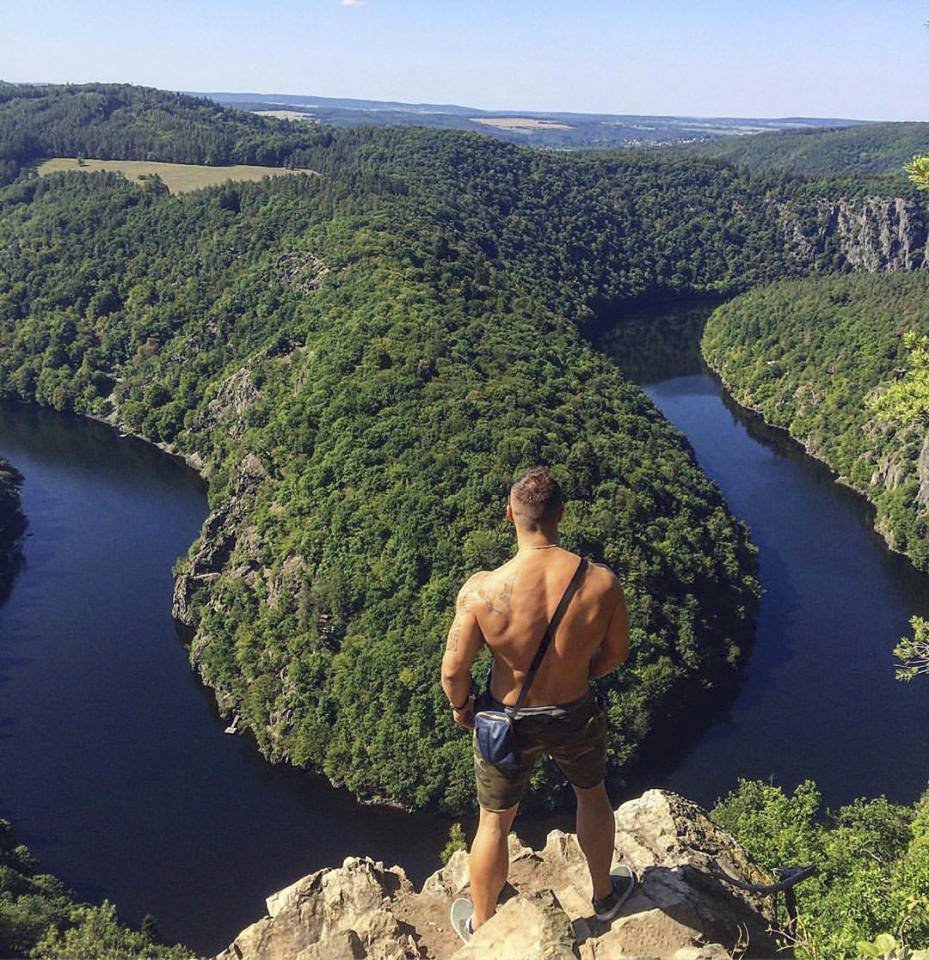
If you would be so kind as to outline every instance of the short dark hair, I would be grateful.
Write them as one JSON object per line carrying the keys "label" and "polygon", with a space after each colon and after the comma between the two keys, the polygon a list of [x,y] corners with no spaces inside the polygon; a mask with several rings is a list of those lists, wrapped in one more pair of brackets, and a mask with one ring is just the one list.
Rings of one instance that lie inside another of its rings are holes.
{"label": "short dark hair", "polygon": [[510,494],[514,515],[532,528],[555,518],[564,501],[561,489],[548,466],[538,465],[525,470],[511,487]]}

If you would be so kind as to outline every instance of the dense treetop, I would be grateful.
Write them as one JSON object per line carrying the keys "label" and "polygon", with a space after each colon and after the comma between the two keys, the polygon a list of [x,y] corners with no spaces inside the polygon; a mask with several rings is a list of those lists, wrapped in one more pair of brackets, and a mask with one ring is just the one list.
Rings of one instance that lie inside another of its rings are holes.
{"label": "dense treetop", "polygon": [[866,124],[830,129],[764,133],[672,148],[676,151],[692,155],[727,160],[756,171],[773,170],[812,175],[833,174],[868,176],[883,174],[898,174],[902,167],[916,155],[929,152],[929,122],[887,122]]}
{"label": "dense treetop", "polygon": [[[860,941],[871,941],[881,934],[890,935],[916,949],[929,943],[929,803],[924,799],[911,807],[890,804],[884,797],[856,801],[836,811],[823,811],[821,796],[812,782],[802,783],[791,793],[761,781],[745,781],[713,811],[714,819],[730,830],[756,860],[773,872],[779,867],[814,866],[817,874],[796,886],[798,920],[792,932],[782,896],[777,897],[778,926],[801,960],[885,955],[883,950],[866,954],[859,946]],[[903,958],[911,956],[903,951],[889,955]]]}

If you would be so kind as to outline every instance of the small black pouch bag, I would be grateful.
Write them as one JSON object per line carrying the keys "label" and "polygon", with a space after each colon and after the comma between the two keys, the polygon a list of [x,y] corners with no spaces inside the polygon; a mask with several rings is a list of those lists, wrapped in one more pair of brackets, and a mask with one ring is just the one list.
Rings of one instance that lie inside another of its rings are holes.
{"label": "small black pouch bag", "polygon": [[503,710],[481,710],[474,715],[474,728],[479,751],[485,762],[504,767],[517,765],[520,759],[516,736],[515,723],[553,637],[572,597],[580,584],[587,567],[587,559],[582,557],[550,621],[527,673],[516,704]]}

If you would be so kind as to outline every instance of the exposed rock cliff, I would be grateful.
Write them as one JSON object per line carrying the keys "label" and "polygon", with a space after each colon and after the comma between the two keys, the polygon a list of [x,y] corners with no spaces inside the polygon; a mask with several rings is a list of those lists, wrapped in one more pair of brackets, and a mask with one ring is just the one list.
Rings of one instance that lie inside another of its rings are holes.
{"label": "exposed rock cliff", "polygon": [[774,920],[770,899],[742,891],[725,880],[721,874],[752,884],[769,880],[732,837],[717,827],[699,807],[675,794],[653,790],[616,810],[616,857],[637,871],[642,883],[612,925],[599,924],[591,914],[588,873],[575,836],[553,830],[542,850],[533,851],[510,836],[511,872],[503,906],[466,947],[461,945],[448,925],[449,900],[465,890],[468,878],[467,855],[460,851],[416,892],[401,869],[350,856],[340,868],[319,870],[267,899],[268,915],[243,931],[216,960],[423,960],[611,960],[661,958],[680,960],[724,960],[735,950],[745,957],[771,957],[777,948],[770,931]]}
{"label": "exposed rock cliff", "polygon": [[824,199],[818,203],[813,221],[799,216],[797,206],[783,202],[777,207],[781,229],[788,242],[792,244],[800,261],[813,261],[824,253],[831,252],[838,265],[875,272],[900,270],[929,269],[926,246],[929,239],[929,215],[924,204],[906,198],[877,196],[831,200]]}

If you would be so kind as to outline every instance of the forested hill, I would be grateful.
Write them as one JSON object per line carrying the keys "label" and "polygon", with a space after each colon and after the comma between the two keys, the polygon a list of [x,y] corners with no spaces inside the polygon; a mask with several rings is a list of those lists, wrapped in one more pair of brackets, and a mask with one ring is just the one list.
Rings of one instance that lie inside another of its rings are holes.
{"label": "forested hill", "polygon": [[[613,722],[610,768],[626,765],[652,731],[674,729],[696,693],[725,689],[745,646],[757,590],[749,541],[678,435],[582,334],[617,301],[654,294],[734,290],[761,280],[850,267],[850,249],[873,242],[830,229],[840,187],[771,174],[755,177],[722,162],[645,154],[545,155],[466,133],[362,128],[298,133],[172,95],[120,88],[127,105],[91,119],[71,112],[80,89],[49,90],[43,111],[12,96],[0,110],[35,150],[68,153],[106,133],[112,155],[168,159],[181,130],[204,130],[202,144],[281,132],[283,156],[320,172],[169,197],[155,180],[138,187],[113,174],[76,172],[37,178],[26,169],[0,193],[0,393],[101,416],[198,459],[209,478],[213,513],[178,573],[175,613],[191,627],[191,658],[228,713],[237,713],[268,756],[314,766],[362,796],[460,811],[473,801],[468,743],[452,723],[435,678],[457,587],[473,570],[502,562],[512,547],[500,507],[514,470],[540,460],[556,464],[571,499],[564,542],[612,564],[627,586],[634,622],[632,662],[602,685]],[[48,116],[61,116],[62,143],[49,140]],[[540,772],[535,797],[556,797]],[[82,90],[91,98],[116,96],[110,88]]]}
{"label": "forested hill", "polygon": [[123,84],[97,84],[54,86],[19,85],[0,82],[0,184],[11,181],[22,166],[38,158],[57,156],[82,156],[100,159],[132,159],[216,165],[237,164],[302,167],[308,166],[306,150],[327,142],[331,134],[324,128],[295,125],[226,108],[201,98]]}
{"label": "forested hill", "polygon": [[727,138],[711,142],[668,148],[687,155],[716,158],[743,165],[754,171],[779,171],[817,176],[828,174],[867,176],[899,173],[903,166],[915,156],[929,152],[929,122],[897,122],[865,124],[831,129],[764,133],[748,137]]}
{"label": "forested hill", "polygon": [[904,334],[929,335],[929,278],[922,272],[877,276],[830,277],[778,283],[748,293],[718,309],[708,324],[703,344],[706,359],[718,371],[738,401],[759,411],[767,421],[785,429],[877,505],[876,527],[893,546],[907,553],[922,570],[929,570],[929,434],[924,423],[895,422],[881,418],[867,401],[898,379],[909,366]]}
{"label": "forested hill", "polygon": [[756,587],[748,539],[680,440],[641,394],[580,338],[567,310],[576,293],[563,290],[564,312],[490,256],[459,219],[438,224],[410,199],[349,190],[345,183],[301,177],[172,197],[101,174],[74,174],[14,184],[1,194],[0,382],[6,394],[96,413],[204,461],[215,511],[180,575],[177,613],[192,625],[191,656],[204,677],[268,755],[318,767],[359,794],[461,810],[472,801],[468,744],[451,722],[436,672],[458,585],[476,568],[500,563],[512,548],[500,508],[514,470],[540,459],[557,463],[572,501],[565,543],[610,561],[626,580],[636,623],[632,666],[604,685],[617,731],[610,758],[614,769],[627,762],[649,731],[686,706],[690,693],[728,683],[747,640]]}

